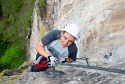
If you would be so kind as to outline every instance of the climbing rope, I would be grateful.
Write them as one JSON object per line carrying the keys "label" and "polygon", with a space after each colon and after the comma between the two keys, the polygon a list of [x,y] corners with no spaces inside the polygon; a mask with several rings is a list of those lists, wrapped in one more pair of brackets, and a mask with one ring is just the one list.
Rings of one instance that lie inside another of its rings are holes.
{"label": "climbing rope", "polygon": [[68,64],[63,63],[59,63],[60,65],[71,66],[75,67],[86,68],[99,70],[111,72],[116,73],[120,73],[125,74],[125,70],[118,69],[108,68],[95,66],[84,65],[72,64],[66,63]]}
{"label": "climbing rope", "polygon": [[[118,69],[110,68],[101,67],[95,66],[90,66],[88,62],[88,58],[84,57],[84,59],[83,57],[82,60],[86,60],[87,65],[82,65],[78,63],[77,64],[69,63],[58,63],[61,65],[70,66],[77,67],[86,68],[100,70],[109,72],[118,73],[125,74],[125,70]],[[81,58],[77,58],[77,59],[81,59]]]}

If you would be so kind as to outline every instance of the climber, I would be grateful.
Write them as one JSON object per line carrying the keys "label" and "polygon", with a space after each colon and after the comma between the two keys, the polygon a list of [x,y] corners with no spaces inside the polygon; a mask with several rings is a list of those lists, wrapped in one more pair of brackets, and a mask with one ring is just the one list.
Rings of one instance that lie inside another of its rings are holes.
{"label": "climber", "polygon": [[39,41],[37,45],[36,46],[36,52],[37,50],[36,60],[35,64],[32,66],[31,70],[32,72],[36,72],[43,71],[52,66],[55,66],[55,62],[56,63],[60,62],[63,63],[67,62],[70,63],[74,61],[76,61],[77,49],[77,47],[74,41],[79,39],[80,35],[79,36],[80,32],[80,29],[76,24],[72,23],[68,23],[67,26],[66,24],[62,30],[53,30],[47,34],[43,37],[42,36],[40,43]]}

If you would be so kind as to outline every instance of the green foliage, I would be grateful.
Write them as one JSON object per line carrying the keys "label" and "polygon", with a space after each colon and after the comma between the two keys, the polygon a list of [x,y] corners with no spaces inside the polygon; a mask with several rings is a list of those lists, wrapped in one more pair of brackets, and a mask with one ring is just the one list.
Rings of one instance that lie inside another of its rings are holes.
{"label": "green foliage", "polygon": [[38,4],[37,5],[39,6],[40,12],[40,16],[43,17],[45,15],[46,11],[46,0],[39,0]]}
{"label": "green foliage", "polygon": [[6,51],[8,44],[4,42],[0,42],[0,58],[3,54],[4,55],[5,52],[3,51]]}
{"label": "green foliage", "polygon": [[[0,54],[0,70],[6,69],[7,68],[9,69],[19,67],[26,59],[26,45],[27,39],[26,41],[27,35],[28,33],[27,28],[29,28],[31,20],[31,16],[33,11],[34,3],[35,0],[0,0],[0,4],[2,7],[2,11],[3,17],[2,15],[2,20],[0,20]],[[46,4],[46,0],[39,0],[38,6],[39,4],[40,8],[40,14],[43,18],[43,16],[46,12],[45,9]]]}
{"label": "green foliage", "polygon": [[26,1],[18,0],[1,0],[2,9],[4,18],[3,19],[0,26],[0,34],[5,38],[3,38],[0,40],[7,41],[8,41],[12,43],[16,41],[18,39],[25,39],[27,35],[28,31],[27,32],[27,28],[29,28],[30,22],[31,17],[30,19],[31,13],[32,15],[34,1],[24,0]]}
{"label": "green foliage", "polygon": [[23,1],[21,0],[1,0],[2,8],[3,14],[5,18],[8,18],[11,12],[12,14],[12,12],[15,13],[20,10],[23,5]]}
{"label": "green foliage", "polygon": [[[2,68],[8,67],[7,68],[17,67],[23,63],[25,59],[25,55],[24,54],[20,54],[22,53],[21,46],[18,46],[18,43],[15,43],[12,45],[6,50],[5,54],[1,57],[0,62],[0,66],[2,66]],[[19,43],[19,45],[20,45],[20,44]]]}
{"label": "green foliage", "polygon": [[15,12],[19,11],[21,7],[23,4],[24,3],[20,0],[11,0],[11,3],[10,3],[12,7],[13,8],[11,8],[13,12]]}
{"label": "green foliage", "polygon": [[1,54],[0,55],[0,70],[2,70],[8,68],[8,69],[18,67],[26,60],[26,45],[27,39],[26,41],[28,30],[27,32],[27,28],[29,28],[31,16],[33,11],[34,4],[34,0],[0,0],[0,3],[2,6],[3,19],[1,20],[0,21],[0,46],[1,50],[0,53],[3,53]]}
{"label": "green foliage", "polygon": [[41,9],[42,8],[46,5],[46,0],[39,0],[38,5],[38,7],[39,5]]}
{"label": "green foliage", "polygon": [[[0,34],[2,37],[1,33],[2,34],[4,30],[4,24],[2,23],[0,23]],[[1,37],[0,39],[2,39]]]}

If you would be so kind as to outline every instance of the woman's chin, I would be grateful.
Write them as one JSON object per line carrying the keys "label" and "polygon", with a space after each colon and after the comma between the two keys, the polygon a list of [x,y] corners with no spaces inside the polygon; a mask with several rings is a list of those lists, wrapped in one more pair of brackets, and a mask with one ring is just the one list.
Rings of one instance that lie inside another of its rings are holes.
{"label": "woman's chin", "polygon": [[66,45],[62,45],[64,44],[60,42],[60,44],[62,48],[66,47]]}
{"label": "woman's chin", "polygon": [[67,47],[65,45],[61,45],[62,48]]}
{"label": "woman's chin", "polygon": [[61,45],[62,48],[66,47],[62,45]]}

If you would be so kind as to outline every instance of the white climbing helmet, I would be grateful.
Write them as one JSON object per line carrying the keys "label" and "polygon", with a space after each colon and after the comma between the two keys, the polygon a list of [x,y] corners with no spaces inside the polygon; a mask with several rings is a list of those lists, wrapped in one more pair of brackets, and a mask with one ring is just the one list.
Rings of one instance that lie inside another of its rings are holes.
{"label": "white climbing helmet", "polygon": [[70,23],[67,24],[67,26],[66,24],[62,30],[63,31],[65,31],[69,33],[75,37],[77,41],[80,37],[80,28],[78,27],[79,26],[73,23],[68,24]]}

